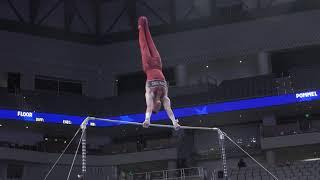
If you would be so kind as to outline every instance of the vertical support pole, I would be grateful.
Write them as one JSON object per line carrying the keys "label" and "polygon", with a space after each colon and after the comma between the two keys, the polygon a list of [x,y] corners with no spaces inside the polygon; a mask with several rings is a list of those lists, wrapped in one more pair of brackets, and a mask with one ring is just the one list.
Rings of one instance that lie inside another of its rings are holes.
{"label": "vertical support pole", "polygon": [[85,180],[86,168],[86,128],[85,128],[81,130],[83,131],[82,145],[82,176],[83,180]]}
{"label": "vertical support pole", "polygon": [[86,166],[87,168],[86,159],[87,151],[86,146],[87,142],[86,144],[86,130],[88,122],[90,118],[91,117],[87,117],[82,123],[81,125],[82,133],[82,137],[81,141],[82,147],[82,172],[81,176],[82,180],[83,180],[87,179],[85,178],[86,172]]}
{"label": "vertical support pole", "polygon": [[185,180],[185,169],[181,169],[181,174],[180,172],[182,179],[183,180]]}
{"label": "vertical support pole", "polygon": [[199,177],[204,178],[204,168],[200,167],[202,168],[199,167],[198,169]]}
{"label": "vertical support pole", "polygon": [[177,9],[176,5],[177,7],[176,3],[177,4],[176,0],[171,0],[170,3],[170,19],[171,25],[177,26],[176,25],[177,19],[176,10],[177,12],[176,7]]}
{"label": "vertical support pole", "polygon": [[[64,27],[66,32],[70,32],[71,28],[72,20],[73,22],[75,11],[74,13],[74,8],[75,4],[74,0],[64,0]],[[59,86],[59,83],[58,84]]]}
{"label": "vertical support pole", "polygon": [[219,143],[221,150],[222,165],[223,169],[224,177],[225,180],[229,180],[228,179],[227,165],[226,158],[225,146],[224,142],[225,138],[224,133],[220,130],[218,130],[218,135]]}
{"label": "vertical support pole", "polygon": [[203,177],[201,175],[200,168],[199,166],[197,169],[198,177]]}
{"label": "vertical support pole", "polygon": [[102,5],[101,0],[94,0],[92,1],[93,5],[93,10],[95,18],[95,31],[97,39],[100,37],[101,33],[101,19],[102,21],[101,5]]}
{"label": "vertical support pole", "polygon": [[166,179],[165,170],[163,170],[162,175],[162,179]]}
{"label": "vertical support pole", "polygon": [[168,170],[165,170],[165,180],[167,180],[169,178],[168,174]]}

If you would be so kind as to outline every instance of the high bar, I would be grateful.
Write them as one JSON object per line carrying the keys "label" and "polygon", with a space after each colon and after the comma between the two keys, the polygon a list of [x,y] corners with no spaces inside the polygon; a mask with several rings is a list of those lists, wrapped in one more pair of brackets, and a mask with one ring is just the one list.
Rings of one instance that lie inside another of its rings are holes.
{"label": "high bar", "polygon": [[[134,122],[118,120],[107,119],[101,118],[91,117],[87,117],[83,122],[83,124],[87,124],[89,120],[93,120],[109,122],[125,124],[129,124],[134,125],[141,126],[144,124],[142,123]],[[215,127],[203,127],[185,126],[180,126],[180,129],[185,129],[202,130],[211,130],[220,131],[220,129]],[[156,124],[151,124],[148,126],[152,127],[169,128],[175,129],[174,128],[174,126],[170,125]]]}

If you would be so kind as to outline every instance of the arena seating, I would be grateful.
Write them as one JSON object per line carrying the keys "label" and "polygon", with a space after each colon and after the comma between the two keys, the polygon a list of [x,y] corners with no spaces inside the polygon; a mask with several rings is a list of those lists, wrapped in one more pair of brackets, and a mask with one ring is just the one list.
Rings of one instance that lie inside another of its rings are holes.
{"label": "arena seating", "polygon": [[[316,161],[312,162],[296,162],[292,164],[288,164],[283,166],[266,166],[270,172],[274,174],[280,180],[317,180],[320,175],[320,161]],[[218,177],[217,172],[214,173],[216,177],[212,177],[210,172],[200,167],[194,168],[181,169],[171,170],[167,170],[152,172],[147,172],[134,174],[126,176],[125,180],[136,180],[155,179],[159,180],[167,178],[174,179],[207,180],[211,179],[218,180],[224,178]],[[245,167],[247,168],[235,169],[229,169],[229,180],[273,180],[275,179],[266,172],[266,171],[259,167]]]}
{"label": "arena seating", "polygon": [[[320,175],[320,161],[316,161],[312,162],[296,162],[292,164],[288,164],[283,166],[267,166],[268,170],[276,176],[280,180],[317,180]],[[271,177],[266,171],[259,167],[249,167],[245,168],[237,169],[232,169],[229,171],[231,180],[271,180],[275,179]]]}

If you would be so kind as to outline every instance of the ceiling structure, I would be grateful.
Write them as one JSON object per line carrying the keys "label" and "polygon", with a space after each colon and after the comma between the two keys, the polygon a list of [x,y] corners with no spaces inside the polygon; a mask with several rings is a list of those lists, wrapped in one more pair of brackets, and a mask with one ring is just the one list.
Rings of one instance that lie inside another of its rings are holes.
{"label": "ceiling structure", "polygon": [[239,19],[245,15],[246,4],[241,0],[230,0],[227,2],[220,0],[213,1],[209,0],[144,0],[4,0],[0,2],[0,30],[23,33],[33,35],[50,38],[96,45],[128,40],[136,38],[137,34],[137,18],[142,15],[146,16],[150,19],[152,28],[153,34],[157,34],[170,33],[209,26],[215,24],[220,23],[217,17],[217,13],[227,21]]}

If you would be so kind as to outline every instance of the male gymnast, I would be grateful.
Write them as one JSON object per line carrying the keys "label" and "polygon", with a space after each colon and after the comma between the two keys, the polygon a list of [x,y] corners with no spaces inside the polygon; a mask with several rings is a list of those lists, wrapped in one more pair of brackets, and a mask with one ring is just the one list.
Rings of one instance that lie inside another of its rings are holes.
{"label": "male gymnast", "polygon": [[163,104],[164,108],[172,123],[175,129],[176,130],[181,129],[177,119],[175,117],[171,107],[171,103],[168,94],[168,86],[165,78],[162,71],[162,64],[160,55],[154,43],[150,33],[149,28],[148,21],[146,17],[142,16],[143,17],[139,17],[138,23],[139,37],[139,41],[142,60],[143,70],[145,73],[147,78],[146,82],[145,91],[146,106],[147,105],[145,116],[145,120],[143,123],[143,127],[147,128],[150,124],[150,120],[152,113],[157,113],[161,108],[161,104]]}

